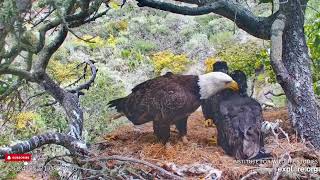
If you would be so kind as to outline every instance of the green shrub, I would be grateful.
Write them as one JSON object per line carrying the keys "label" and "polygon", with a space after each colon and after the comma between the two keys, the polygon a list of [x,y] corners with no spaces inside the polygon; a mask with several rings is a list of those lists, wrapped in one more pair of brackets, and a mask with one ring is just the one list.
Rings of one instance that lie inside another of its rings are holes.
{"label": "green shrub", "polygon": [[153,42],[149,41],[141,40],[137,40],[136,42],[135,40],[134,49],[135,49],[141,52],[142,53],[147,53],[155,49],[156,45]]}
{"label": "green shrub", "polygon": [[312,62],[313,80],[314,84],[314,89],[316,94],[320,95],[320,13],[316,13],[318,14],[314,14],[313,21],[306,25],[305,24],[305,29],[307,41],[307,44],[309,48]]}
{"label": "green shrub", "polygon": [[172,71],[174,73],[180,73],[186,70],[187,65],[191,62],[190,61],[185,54],[177,55],[176,55],[171,52],[167,51],[161,51],[163,52],[159,52],[152,55],[152,62],[153,62],[156,74],[159,75],[163,69],[168,69]]}
{"label": "green shrub", "polygon": [[255,74],[255,71],[260,69],[264,69],[264,76],[267,77],[269,82],[276,82],[275,75],[270,64],[270,61],[269,56],[266,49],[259,47],[256,43],[248,42],[249,43],[241,44],[234,44],[230,46],[222,48],[217,55],[217,58],[227,62],[229,64],[230,70],[235,70],[239,69],[243,71],[248,75],[246,76],[251,76]]}
{"label": "green shrub", "polygon": [[114,126],[113,123],[120,123],[117,121],[110,122],[110,110],[108,106],[108,102],[116,98],[123,97],[124,95],[124,86],[119,82],[115,82],[105,70],[102,70],[98,75],[93,86],[86,93],[81,99],[82,107],[85,107],[84,119],[87,119],[84,123],[85,130],[88,132],[88,141],[91,142],[97,137],[101,136],[103,133],[107,132],[107,129]]}

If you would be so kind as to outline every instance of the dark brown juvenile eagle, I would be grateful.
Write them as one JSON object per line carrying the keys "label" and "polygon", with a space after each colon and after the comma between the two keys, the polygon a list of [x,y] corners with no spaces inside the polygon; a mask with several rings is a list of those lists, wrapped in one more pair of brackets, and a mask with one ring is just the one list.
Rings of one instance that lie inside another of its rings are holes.
{"label": "dark brown juvenile eagle", "polygon": [[268,157],[270,154],[265,153],[263,147],[263,138],[261,130],[261,124],[263,120],[262,109],[259,103],[255,100],[247,96],[247,80],[246,75],[242,71],[236,70],[229,75],[239,84],[239,91],[237,92],[227,90],[223,90],[216,94],[219,100],[212,106],[215,112],[210,114],[210,112],[206,115],[210,118],[215,119],[215,123],[218,131],[218,143],[224,150],[228,154],[235,157],[237,159],[247,159]]}
{"label": "dark brown juvenile eagle", "polygon": [[200,106],[200,99],[205,99],[213,95],[223,89],[229,88],[235,90],[239,89],[237,83],[227,74],[220,72],[212,72],[207,74],[197,76],[195,75],[177,75],[170,73],[151,79],[140,84],[133,88],[131,94],[123,98],[113,100],[109,102],[110,107],[115,107],[119,113],[123,113],[133,124],[138,125],[151,121],[153,121],[154,134],[165,144],[168,140],[170,136],[170,125],[175,124],[183,141],[186,142],[187,126],[187,117]]}

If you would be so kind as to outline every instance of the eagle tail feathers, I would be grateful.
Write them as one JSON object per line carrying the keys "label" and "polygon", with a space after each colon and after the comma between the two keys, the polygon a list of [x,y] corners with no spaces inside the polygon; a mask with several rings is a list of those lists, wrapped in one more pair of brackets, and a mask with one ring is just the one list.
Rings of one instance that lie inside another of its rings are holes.
{"label": "eagle tail feathers", "polygon": [[124,108],[124,103],[127,98],[125,97],[123,98],[121,98],[113,100],[108,103],[109,107],[114,107],[116,108],[118,112],[123,112]]}

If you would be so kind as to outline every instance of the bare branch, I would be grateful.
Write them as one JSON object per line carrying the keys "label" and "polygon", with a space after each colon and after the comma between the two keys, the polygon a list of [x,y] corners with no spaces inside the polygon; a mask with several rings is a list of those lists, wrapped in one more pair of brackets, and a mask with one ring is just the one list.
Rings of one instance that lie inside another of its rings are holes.
{"label": "bare branch", "polygon": [[0,71],[0,75],[3,74],[10,74],[15,75],[21,78],[25,79],[29,81],[35,81],[33,76],[32,73],[29,72],[25,70],[16,68],[17,67],[12,67],[8,66],[10,67],[2,69]]}
{"label": "bare branch", "polygon": [[68,149],[73,154],[81,152],[82,153],[86,151],[86,146],[83,142],[76,139],[68,135],[67,135],[60,133],[48,133],[44,134],[35,136],[28,140],[9,147],[4,148],[0,148],[0,159],[4,158],[5,154],[18,153],[24,153],[29,152],[44,145],[49,144],[55,144],[60,145]]}
{"label": "bare branch", "polygon": [[37,83],[39,84],[49,93],[51,94],[53,98],[61,104],[65,111],[69,121],[69,129],[70,127],[69,133],[71,136],[79,140],[81,140],[83,125],[83,113],[81,108],[79,102],[78,96],[71,93],[63,89],[56,83],[45,73],[45,74],[39,77],[38,76]]}
{"label": "bare branch", "polygon": [[281,96],[286,95],[284,93],[280,93],[276,94],[272,91],[271,90],[263,94],[266,96],[268,96],[270,93],[270,95],[278,97]]}
{"label": "bare branch", "polygon": [[65,39],[67,35],[68,31],[66,27],[64,25],[59,32],[58,33],[58,34],[50,44],[42,50],[39,58],[39,61],[35,68],[36,68],[36,71],[45,72],[45,70],[51,57],[56,50],[61,46]]}
{"label": "bare branch", "polygon": [[96,77],[97,71],[97,70],[94,64],[95,62],[91,60],[85,60],[85,64],[86,62],[90,67],[91,71],[91,75],[92,74],[90,79],[86,82],[73,89],[69,89],[68,91],[72,93],[76,93],[82,91],[80,90],[86,89],[88,90],[94,81]]}
{"label": "bare branch", "polygon": [[53,8],[53,9],[49,11],[46,15],[37,22],[34,24],[33,23],[33,28],[34,28],[45,21],[56,9]]}
{"label": "bare branch", "polygon": [[142,7],[144,6],[162,10],[167,11],[174,13],[186,15],[201,15],[205,14],[214,13],[225,17],[233,21],[234,20],[236,25],[240,28],[252,35],[259,38],[264,39],[270,39],[271,34],[270,33],[270,29],[273,22],[277,14],[273,14],[268,17],[258,17],[254,15],[251,11],[240,4],[233,1],[223,0],[219,0],[214,2],[210,2],[206,4],[197,7],[181,6],[161,1],[153,0],[136,0],[140,3],[137,4]]}

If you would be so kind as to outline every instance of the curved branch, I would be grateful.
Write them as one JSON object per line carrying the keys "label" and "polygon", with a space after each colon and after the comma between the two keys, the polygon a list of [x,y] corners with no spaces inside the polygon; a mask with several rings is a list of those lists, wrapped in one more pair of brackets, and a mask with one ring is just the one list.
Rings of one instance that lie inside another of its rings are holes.
{"label": "curved branch", "polygon": [[75,154],[78,153],[82,153],[86,152],[86,144],[68,135],[67,135],[60,133],[48,133],[44,134],[35,136],[28,140],[9,147],[1,148],[0,149],[0,159],[3,159],[5,156],[5,154],[22,153],[30,152],[31,151],[44,145],[49,144],[53,144],[60,145],[68,149],[71,153]]}
{"label": "curved branch", "polygon": [[85,60],[85,63],[89,65],[91,70],[91,74],[92,74],[90,79],[86,82],[82,84],[81,83],[78,87],[71,89],[67,90],[72,93],[77,93],[84,89],[87,89],[88,90],[91,86],[95,79],[96,78],[97,70],[96,66],[94,64],[95,62],[91,60]]}
{"label": "curved branch", "polygon": [[[282,85],[291,87],[295,87],[294,81],[292,77],[291,77],[282,60],[282,49],[283,43],[282,39],[283,33],[285,26],[286,17],[282,14],[278,14],[276,19],[272,25],[271,30],[271,46],[270,55],[271,65],[275,72],[278,82]],[[285,91],[286,95],[290,97],[295,100],[298,98],[296,93],[292,91]]]}
{"label": "curved branch", "polygon": [[264,96],[266,96],[270,94],[270,95],[278,97],[281,96],[286,95],[284,93],[280,93],[276,94],[272,91],[271,90],[269,91],[265,93],[264,92]]}
{"label": "curved branch", "polygon": [[50,59],[53,54],[62,44],[67,36],[68,31],[66,27],[64,26],[62,26],[60,32],[59,30],[58,34],[52,42],[46,47],[42,50],[40,56],[38,64],[37,63],[36,70],[38,71],[45,72],[45,70],[48,64]]}
{"label": "curved branch", "polygon": [[79,140],[81,140],[83,125],[83,113],[81,108],[79,102],[78,96],[63,89],[52,79],[45,73],[45,74],[38,77],[37,82],[40,85],[45,89],[45,91],[52,95],[52,96],[64,109],[68,118],[70,131],[69,129],[69,135]]}
{"label": "curved branch", "polygon": [[[251,11],[240,4],[232,1],[224,0],[220,0],[196,7],[182,6],[155,0],[137,0],[140,7],[145,6],[170,12],[179,14],[188,15],[193,15],[191,16],[213,13],[223,16],[235,22],[236,25],[240,28],[252,35],[259,38],[269,40],[271,36],[270,30],[272,23],[276,17],[277,13],[272,15],[268,17],[258,17],[254,15]],[[183,2],[188,2],[186,1],[180,1]]]}

